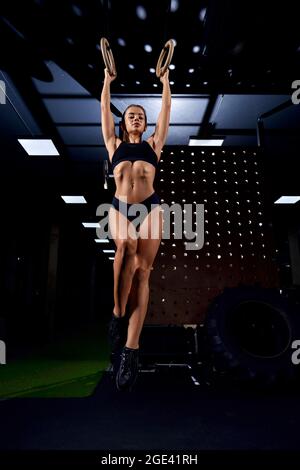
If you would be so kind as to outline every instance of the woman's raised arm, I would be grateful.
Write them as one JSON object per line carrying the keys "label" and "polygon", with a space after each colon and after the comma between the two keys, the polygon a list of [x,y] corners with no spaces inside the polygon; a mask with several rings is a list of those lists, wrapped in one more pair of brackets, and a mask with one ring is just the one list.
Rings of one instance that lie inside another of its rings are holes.
{"label": "woman's raised arm", "polygon": [[167,138],[169,126],[170,117],[171,109],[171,93],[169,81],[169,69],[167,69],[164,75],[159,79],[163,83],[162,102],[161,110],[158,118],[153,138],[156,146],[163,147]]}
{"label": "woman's raised arm", "polygon": [[115,137],[115,126],[113,116],[110,109],[110,83],[117,77],[113,76],[110,76],[107,69],[105,67],[104,71],[105,73],[105,77],[104,81],[101,96],[101,122],[103,138],[106,146],[108,148],[112,141]]}

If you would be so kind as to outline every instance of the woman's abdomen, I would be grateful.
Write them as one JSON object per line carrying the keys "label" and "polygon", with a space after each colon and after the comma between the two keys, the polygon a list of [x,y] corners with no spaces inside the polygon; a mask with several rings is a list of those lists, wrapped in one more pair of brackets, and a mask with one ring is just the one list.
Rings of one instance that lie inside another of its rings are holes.
{"label": "woman's abdomen", "polygon": [[127,203],[133,203],[140,202],[146,199],[150,195],[154,192],[153,183],[153,179],[143,178],[138,178],[131,181],[126,180],[120,181],[116,181],[116,191],[115,196],[118,197],[119,195],[123,196],[127,196]]}

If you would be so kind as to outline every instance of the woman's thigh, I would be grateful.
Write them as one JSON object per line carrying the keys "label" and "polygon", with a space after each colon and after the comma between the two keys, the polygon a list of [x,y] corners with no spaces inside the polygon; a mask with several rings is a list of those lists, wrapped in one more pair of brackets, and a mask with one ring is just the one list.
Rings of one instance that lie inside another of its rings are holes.
{"label": "woman's thigh", "polygon": [[117,247],[117,248],[124,247],[129,247],[136,251],[137,247],[138,235],[134,226],[123,214],[113,207],[109,208],[109,217],[108,215],[109,223],[109,228],[111,237],[114,241]]}
{"label": "woman's thigh", "polygon": [[137,253],[140,263],[146,267],[151,267],[153,263],[159,248],[161,241],[162,236],[163,220],[163,215],[160,206],[157,206],[148,214],[140,225],[139,236],[137,244]]}

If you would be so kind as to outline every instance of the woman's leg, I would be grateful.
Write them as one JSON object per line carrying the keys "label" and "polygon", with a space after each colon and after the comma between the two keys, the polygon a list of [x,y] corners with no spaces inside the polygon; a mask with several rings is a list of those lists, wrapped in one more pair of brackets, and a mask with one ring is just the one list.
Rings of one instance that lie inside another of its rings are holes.
{"label": "woman's leg", "polygon": [[109,226],[112,237],[116,245],[116,252],[113,266],[114,268],[114,311],[115,316],[124,316],[132,281],[137,265],[137,258],[136,254],[137,250],[137,238],[134,238],[135,228],[124,215],[112,207],[109,212]]}
{"label": "woman's leg", "polygon": [[149,298],[149,280],[153,263],[160,245],[162,234],[163,219],[160,206],[156,206],[148,215],[141,224],[140,229],[136,255],[138,265],[134,275],[129,300],[129,314],[130,314],[126,347],[135,349],[139,347],[139,340],[147,311]]}

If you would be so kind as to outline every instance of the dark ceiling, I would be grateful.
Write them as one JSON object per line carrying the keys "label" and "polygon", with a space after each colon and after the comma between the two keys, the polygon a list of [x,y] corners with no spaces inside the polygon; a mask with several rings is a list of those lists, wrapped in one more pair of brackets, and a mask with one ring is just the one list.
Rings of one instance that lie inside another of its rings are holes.
{"label": "dark ceiling", "polygon": [[[1,66],[15,69],[42,79],[51,80],[51,75],[44,64],[45,59],[52,60],[67,71],[93,95],[98,96],[103,67],[99,46],[100,39],[103,35],[109,39],[117,63],[118,79],[114,84],[114,92],[119,93],[153,93],[157,81],[150,69],[155,67],[158,56],[166,40],[173,38],[177,43],[174,54],[173,93],[188,94],[212,92],[254,93],[289,93],[291,84],[299,69],[300,49],[299,16],[300,6],[297,2],[273,3],[266,1],[213,0],[209,1],[181,0],[140,1],[94,0],[32,0],[22,1],[11,0],[2,2],[1,35],[2,44],[9,44],[9,48],[1,49]],[[149,50],[145,51],[145,45],[151,46]]]}

